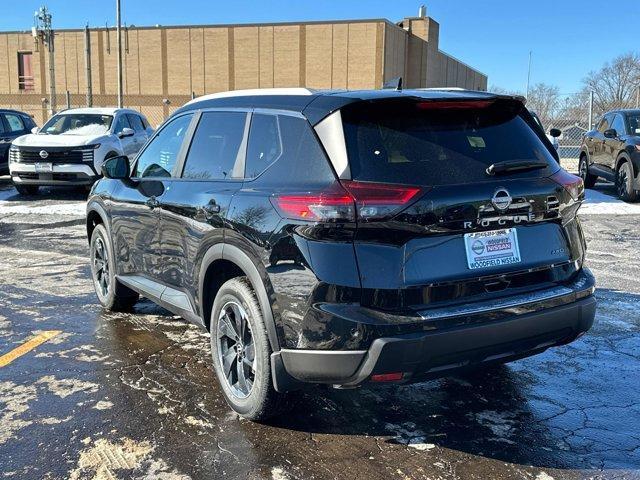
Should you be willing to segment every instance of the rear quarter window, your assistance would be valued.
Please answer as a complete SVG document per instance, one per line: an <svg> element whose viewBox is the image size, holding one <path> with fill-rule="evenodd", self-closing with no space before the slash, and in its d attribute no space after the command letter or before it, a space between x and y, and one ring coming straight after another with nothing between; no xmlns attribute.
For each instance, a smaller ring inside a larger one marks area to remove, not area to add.
<svg viewBox="0 0 640 480"><path fill-rule="evenodd" d="M451 108L451 105L438 107L436 102L392 99L358 103L345 107L342 111L344 131L351 172L353 180L432 186L462 184L496 180L485 172L490 164L512 160L532 160L548 162L546 169L509 174L510 178L549 176L558 168L557 162L525 119L524 107L520 102L506 101L478 102L475 106Z"/></svg>
<svg viewBox="0 0 640 480"><path fill-rule="evenodd" d="M257 113L252 116L249 138L245 163L245 179L258 179L259 183L284 183L290 185L326 183L336 180L325 154L308 122L302 118L286 115L265 114Z"/></svg>

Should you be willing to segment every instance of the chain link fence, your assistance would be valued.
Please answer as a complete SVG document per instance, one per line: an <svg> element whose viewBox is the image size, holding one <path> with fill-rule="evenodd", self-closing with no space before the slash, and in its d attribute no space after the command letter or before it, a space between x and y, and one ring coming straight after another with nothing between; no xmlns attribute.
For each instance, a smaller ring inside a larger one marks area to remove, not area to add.
<svg viewBox="0 0 640 480"><path fill-rule="evenodd" d="M123 106L139 111L146 116L151 125L156 128L171 114L191 99L191 95L174 95L170 96L154 95L124 95L123 100ZM14 109L30 114L38 126L42 126L50 116L49 112L50 102L49 96L30 93L16 93L12 94L0 94L0 108ZM86 107L88 103L86 94L73 94L67 93L56 94L55 103L56 111L72 108ZM101 94L92 95L92 107L115 107L117 103L117 95Z"/></svg>

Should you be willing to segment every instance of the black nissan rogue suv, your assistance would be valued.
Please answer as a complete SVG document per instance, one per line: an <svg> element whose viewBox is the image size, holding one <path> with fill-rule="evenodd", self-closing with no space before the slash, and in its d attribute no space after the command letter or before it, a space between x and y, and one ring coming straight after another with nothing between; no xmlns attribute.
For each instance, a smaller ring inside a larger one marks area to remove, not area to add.
<svg viewBox="0 0 640 480"><path fill-rule="evenodd" d="M108 309L129 310L141 295L210 330L214 368L226 400L235 411L250 419L263 419L280 411L288 395L306 384L326 384L345 388L381 382L407 383L445 375L462 368L483 366L525 357L574 340L590 328L595 316L594 278L583 265L586 246L577 212L584 197L582 180L560 169L555 151L519 98L482 92L435 90L312 91L297 88L213 94L190 102L172 115L130 164L126 156L106 160L102 178L94 187L86 209L93 281L100 303Z"/></svg>

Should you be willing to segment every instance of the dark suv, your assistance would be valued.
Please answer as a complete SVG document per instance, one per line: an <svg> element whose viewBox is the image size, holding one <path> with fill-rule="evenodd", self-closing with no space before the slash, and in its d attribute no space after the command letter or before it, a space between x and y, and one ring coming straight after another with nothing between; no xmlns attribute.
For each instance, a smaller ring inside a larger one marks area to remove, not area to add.
<svg viewBox="0 0 640 480"><path fill-rule="evenodd" d="M615 182L618 195L622 200L632 202L637 201L640 190L640 109L626 109L613 111L606 113L594 129L585 134L581 148L579 163L579 173L587 188L592 188L599 177Z"/></svg>
<svg viewBox="0 0 640 480"><path fill-rule="evenodd" d="M8 163L9 151L11 144L15 139L30 132L36 125L30 115L26 113L14 110L6 109L0 109L0 176L9 172L9 167Z"/></svg>
<svg viewBox="0 0 640 480"><path fill-rule="evenodd" d="M88 199L87 222L93 279L99 300L107 309L129 309L141 295L210 330L214 367L228 404L239 414L256 420L279 412L288 393L310 383L346 388L381 382L411 382L444 375L462 368L484 366L525 357L574 340L590 328L595 315L594 278L583 265L586 245L576 213L584 196L582 181L559 167L556 153L519 98L478 92L433 90L312 92L304 89L223 93L192 101L169 118L130 166L126 156L105 161L103 175Z"/></svg>

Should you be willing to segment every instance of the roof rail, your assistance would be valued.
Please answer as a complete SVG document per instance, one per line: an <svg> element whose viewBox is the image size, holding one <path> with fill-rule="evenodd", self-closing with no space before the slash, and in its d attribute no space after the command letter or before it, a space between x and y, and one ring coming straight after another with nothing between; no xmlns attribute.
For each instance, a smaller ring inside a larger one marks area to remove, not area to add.
<svg viewBox="0 0 640 480"><path fill-rule="evenodd" d="M223 98L247 96L265 96L272 95L277 96L279 95L284 96L291 95L306 96L313 95L314 91L310 89L301 87L292 87L290 88L269 88L253 89L235 90L203 95L195 98L186 103L185 105L193 104L202 101Z"/></svg>

